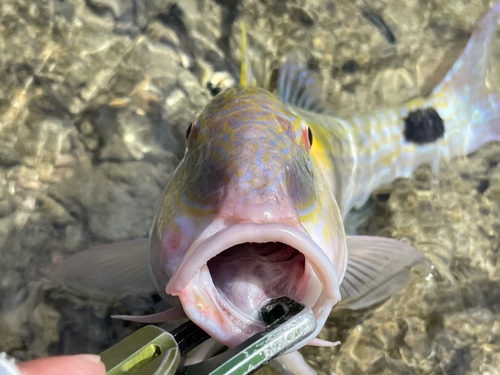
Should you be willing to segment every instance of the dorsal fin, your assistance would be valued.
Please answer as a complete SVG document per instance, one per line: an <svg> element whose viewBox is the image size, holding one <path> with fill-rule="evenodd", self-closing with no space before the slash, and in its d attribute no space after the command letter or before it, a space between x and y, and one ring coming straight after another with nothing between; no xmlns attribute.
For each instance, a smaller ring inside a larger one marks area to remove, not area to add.
<svg viewBox="0 0 500 375"><path fill-rule="evenodd" d="M290 54L280 69L277 86L280 100L287 104L291 105L317 113L326 114L332 114L327 106L322 96L322 80L320 75L307 69L304 56L297 51Z"/></svg>
<svg viewBox="0 0 500 375"><path fill-rule="evenodd" d="M241 57L241 69L240 86L244 87L248 87L250 85L255 85L255 81L250 67L250 62L248 57L247 46L246 29L244 23L241 24L242 37L241 48L242 48Z"/></svg>

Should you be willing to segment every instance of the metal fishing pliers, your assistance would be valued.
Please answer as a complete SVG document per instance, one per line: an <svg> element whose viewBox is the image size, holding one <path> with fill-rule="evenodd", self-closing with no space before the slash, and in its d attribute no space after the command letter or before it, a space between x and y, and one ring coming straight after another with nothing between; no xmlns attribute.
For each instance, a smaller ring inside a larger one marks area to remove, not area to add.
<svg viewBox="0 0 500 375"><path fill-rule="evenodd" d="M190 321L169 332L152 325L146 326L127 337L102 353L101 358L106 365L107 375L223 375L227 374L236 375L251 374L274 358L283 353L308 336L316 329L316 320L311 309L297 302L286 297L280 297L265 305L261 310L261 318L267 327L239 345L205 361L191 365L184 365L184 356L195 347L210 338L208 334Z"/></svg>

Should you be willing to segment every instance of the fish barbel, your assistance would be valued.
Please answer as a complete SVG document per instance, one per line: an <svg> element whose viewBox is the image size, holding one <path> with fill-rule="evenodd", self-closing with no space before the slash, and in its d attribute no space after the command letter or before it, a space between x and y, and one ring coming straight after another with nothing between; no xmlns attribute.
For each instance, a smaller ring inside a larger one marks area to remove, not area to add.
<svg viewBox="0 0 500 375"><path fill-rule="evenodd" d="M488 142L500 139L500 95L487 84L488 57L500 16L500 1L487 13L479 23L466 48L449 73L427 98L416 99L399 108L379 110L369 114L354 114L348 118L335 117L321 99L321 78L307 70L299 53L290 55L280 70L277 95L254 85L248 60L244 52L240 85L218 94L188 128L186 153L164 193L151 232L146 264L157 290L162 294L177 297L181 307L147 317L129 318L136 321L151 322L187 316L218 341L233 347L263 328L258 315L260 307L273 297L287 296L313 308L319 327L310 337L294 347L293 351L309 343L329 345L315 339L334 305L342 299L349 301L352 308L364 307L389 297L401 284L397 275L423 259L423 255L408 245L392 239L363 236L345 236L343 220L351 208L363 205L373 190L400 177L408 177L421 163L429 163L437 174L440 161L472 152ZM67 260L62 264L66 274L74 278L85 263L86 272L98 277L104 273L117 290L128 288L137 277L130 266L144 245L144 240L90 249ZM295 357L289 357L292 368L300 373ZM116 271L120 262L127 265L125 274ZM130 282L117 281L120 275Z"/></svg>

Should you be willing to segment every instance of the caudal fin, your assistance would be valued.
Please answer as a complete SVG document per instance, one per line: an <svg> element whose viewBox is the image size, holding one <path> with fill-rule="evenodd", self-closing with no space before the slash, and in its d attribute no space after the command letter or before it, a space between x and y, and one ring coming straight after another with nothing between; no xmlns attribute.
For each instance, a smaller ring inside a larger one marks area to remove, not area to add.
<svg viewBox="0 0 500 375"><path fill-rule="evenodd" d="M499 37L498 33L500 21L500 1L493 6L479 22L460 58L455 63L442 82L433 90L434 104L438 108L443 119L450 127L446 127L450 156L470 153L486 143L495 140L500 140L500 74L492 68L492 50ZM494 63L499 66L500 61ZM496 78L492 77L496 73Z"/></svg>

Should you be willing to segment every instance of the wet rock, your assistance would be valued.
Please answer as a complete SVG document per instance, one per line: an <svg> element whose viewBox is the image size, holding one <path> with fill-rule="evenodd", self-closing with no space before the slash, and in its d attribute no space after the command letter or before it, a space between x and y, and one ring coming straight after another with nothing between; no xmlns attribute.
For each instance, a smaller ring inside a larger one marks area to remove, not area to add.
<svg viewBox="0 0 500 375"><path fill-rule="evenodd" d="M165 182L167 175L163 165L156 166L149 164L138 162L129 164L104 163L98 168L93 176L94 182L90 187L92 194L88 196L89 200L88 204L93 208L89 213L88 220L89 228L99 239L112 242L127 238L131 239L147 237L155 211L155 204L163 188L161 182ZM118 204L110 205L110 201ZM145 207L150 207L146 211Z"/></svg>

